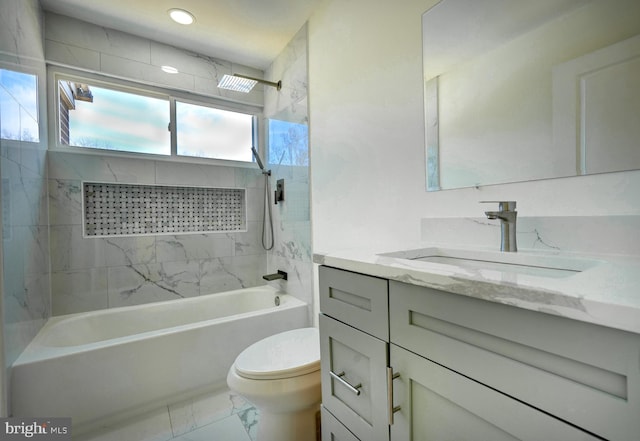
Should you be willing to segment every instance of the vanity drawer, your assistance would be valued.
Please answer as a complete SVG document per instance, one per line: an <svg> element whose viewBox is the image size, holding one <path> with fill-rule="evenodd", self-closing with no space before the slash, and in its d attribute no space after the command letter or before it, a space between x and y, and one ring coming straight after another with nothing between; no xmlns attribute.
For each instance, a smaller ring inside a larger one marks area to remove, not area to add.
<svg viewBox="0 0 640 441"><path fill-rule="evenodd" d="M444 366L607 439L636 440L640 425L640 335L625 332L551 315L422 287L390 281L390 338L391 342Z"/></svg>
<svg viewBox="0 0 640 441"><path fill-rule="evenodd" d="M343 322L347 322L351 325L387 342L389 336L388 321L388 280L323 266L319 266L319 274L320 308L321 312Z"/></svg>
<svg viewBox="0 0 640 441"><path fill-rule="evenodd" d="M321 410L322 438L322 441L361 441L345 427L322 405Z"/></svg>
<svg viewBox="0 0 640 441"><path fill-rule="evenodd" d="M359 439L370 441L388 441L389 433L387 422L387 406L386 367L388 363L388 344L385 342L322 314L319 317L321 360L322 397L323 406L334 415L339 415L342 423Z"/></svg>

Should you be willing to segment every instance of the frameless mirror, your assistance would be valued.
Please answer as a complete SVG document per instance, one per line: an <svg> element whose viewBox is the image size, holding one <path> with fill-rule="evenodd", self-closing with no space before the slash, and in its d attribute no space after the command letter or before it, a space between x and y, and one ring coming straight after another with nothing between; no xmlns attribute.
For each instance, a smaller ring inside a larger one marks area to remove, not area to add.
<svg viewBox="0 0 640 441"><path fill-rule="evenodd" d="M640 169L640 3L634 0L442 0L422 16L426 131L427 191L636 169Z"/></svg>

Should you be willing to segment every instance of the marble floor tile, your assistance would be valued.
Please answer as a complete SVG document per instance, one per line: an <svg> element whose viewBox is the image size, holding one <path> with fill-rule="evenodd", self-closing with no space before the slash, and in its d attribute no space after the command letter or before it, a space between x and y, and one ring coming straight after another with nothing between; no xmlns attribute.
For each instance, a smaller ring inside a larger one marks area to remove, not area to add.
<svg viewBox="0 0 640 441"><path fill-rule="evenodd" d="M200 428L220 420L247 410L253 406L242 398L228 391L221 391L220 393L214 394L209 394L169 406L169 413L174 436L178 436Z"/></svg>
<svg viewBox="0 0 640 441"><path fill-rule="evenodd" d="M221 441L255 441L258 418L258 413L251 403L226 388L215 392L196 397L168 406L162 406L155 410L136 418L103 428L91 433L73 437L74 441Z"/></svg>
<svg viewBox="0 0 640 441"><path fill-rule="evenodd" d="M162 407L133 420L125 421L116 425L112 425L91 433L78 436L73 435L73 441L167 441L173 438L168 412L166 407Z"/></svg>
<svg viewBox="0 0 640 441"><path fill-rule="evenodd" d="M252 441L252 440L237 415L233 415L217 422L203 427L174 439L174 441Z"/></svg>

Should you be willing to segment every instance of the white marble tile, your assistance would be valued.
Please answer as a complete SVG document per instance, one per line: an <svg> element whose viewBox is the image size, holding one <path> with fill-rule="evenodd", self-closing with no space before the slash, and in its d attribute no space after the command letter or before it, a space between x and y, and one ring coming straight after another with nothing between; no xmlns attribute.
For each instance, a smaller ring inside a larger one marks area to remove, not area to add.
<svg viewBox="0 0 640 441"><path fill-rule="evenodd" d="M3 146L6 150L6 155L2 155L18 167L21 161L22 152L21 143L19 142L7 140L1 140ZM3 166L5 165L3 162Z"/></svg>
<svg viewBox="0 0 640 441"><path fill-rule="evenodd" d="M640 216L622 216L574 216L542 217L518 217L516 225L518 248L524 250L549 250L603 254L640 255L640 238L636 233L640 227ZM426 218L421 221L422 241L440 245L458 247L482 247L500 249L500 222L479 217L477 218Z"/></svg>
<svg viewBox="0 0 640 441"><path fill-rule="evenodd" d="M254 407L250 407L246 409L238 412L238 416L245 430L249 436L252 441L257 441L257 430L260 417L259 411Z"/></svg>
<svg viewBox="0 0 640 441"><path fill-rule="evenodd" d="M518 240L523 248L560 250L574 252L636 256L640 255L640 236L637 232L640 228L640 216L621 216L593 216L520 218L518 228Z"/></svg>
<svg viewBox="0 0 640 441"><path fill-rule="evenodd" d="M179 72L175 74L169 74L161 70L159 66L152 65L145 61L141 62L132 60L118 56L109 54L101 53L100 60L101 72L120 77L129 78L155 85L158 85L179 90L194 91L194 76L189 74Z"/></svg>
<svg viewBox="0 0 640 441"><path fill-rule="evenodd" d="M198 262L167 262L167 263L113 267L108 269L108 279L109 307L116 307L147 303L156 301L180 299L199 295L199 274L200 270Z"/></svg>
<svg viewBox="0 0 640 441"><path fill-rule="evenodd" d="M233 234L223 233L211 233L207 234L199 234L167 235L157 236L156 244L157 262L182 261L196 259L208 259L222 257L232 256L234 252L233 248L234 244Z"/></svg>
<svg viewBox="0 0 640 441"><path fill-rule="evenodd" d="M209 441L213 440L246 441L250 441L252 440L246 430L239 417L234 415L215 423L201 428L189 433L176 438L176 441Z"/></svg>
<svg viewBox="0 0 640 441"><path fill-rule="evenodd" d="M3 256L4 292L5 298L8 296L15 296L24 291L25 269L25 263L27 259L27 253L23 246L26 227L10 227L11 233L10 240L3 240Z"/></svg>
<svg viewBox="0 0 640 441"><path fill-rule="evenodd" d="M178 185L197 186L230 188L235 186L235 173L233 167L225 167L212 165L181 163L158 161L156 168L156 180L157 184Z"/></svg>
<svg viewBox="0 0 640 441"><path fill-rule="evenodd" d="M33 0L5 0L0 5L0 51L18 55L21 57L31 57L43 59L44 55L41 42L42 38L41 34L43 26L38 2Z"/></svg>
<svg viewBox="0 0 640 441"><path fill-rule="evenodd" d="M247 188L246 192L247 220L249 222L262 222L264 214L265 206L265 200L264 187L262 188Z"/></svg>
<svg viewBox="0 0 640 441"><path fill-rule="evenodd" d="M108 308L107 267L78 270L55 272L51 273L52 307L52 315L60 315L104 309Z"/></svg>
<svg viewBox="0 0 640 441"><path fill-rule="evenodd" d="M64 225L50 227L51 243L51 261L52 271L58 271L105 266L106 262L104 240L100 238L82 238L82 225L73 225L69 226Z"/></svg>
<svg viewBox="0 0 640 441"><path fill-rule="evenodd" d="M20 177L20 179L14 179L10 180L13 218L15 220L19 219L21 225L48 225L48 220L47 191L45 187L47 184L46 180L39 178L32 178Z"/></svg>
<svg viewBox="0 0 640 441"><path fill-rule="evenodd" d="M235 187L244 188L251 188L260 189L264 192L264 183L265 181L264 176L256 164L253 164L247 168L243 167L239 167L235 168Z"/></svg>
<svg viewBox="0 0 640 441"><path fill-rule="evenodd" d="M218 73L223 71L227 72L231 70L231 63L227 61L217 59L178 48L151 41L151 63L155 66L170 65L176 68L181 72L205 78L217 78L223 76Z"/></svg>
<svg viewBox="0 0 640 441"><path fill-rule="evenodd" d="M254 221L252 222L247 222L247 232L234 233L235 241L235 256L263 254L265 251L262 244L262 235L263 225L261 221L259 222ZM269 228L267 223L267 232Z"/></svg>
<svg viewBox="0 0 640 441"><path fill-rule="evenodd" d="M273 81L282 80L282 90L279 92L273 89L266 89L265 104L265 115L273 115L280 112L298 102L307 95L307 28L305 24L283 50L279 56L265 72L265 77Z"/></svg>
<svg viewBox="0 0 640 441"><path fill-rule="evenodd" d="M157 262L156 255L156 236L129 236L125 237L107 237L103 239L105 246L105 255L106 265L110 267L117 266L154 263Z"/></svg>
<svg viewBox="0 0 640 441"><path fill-rule="evenodd" d="M169 412L174 436L178 436L192 431L225 418L252 407L252 404L247 402L244 398L227 391L213 394L208 394L169 406Z"/></svg>
<svg viewBox="0 0 640 441"><path fill-rule="evenodd" d="M49 272L50 253L49 234L49 229L45 226L30 226L21 228L21 236L20 245L24 250L24 262L25 274L44 274Z"/></svg>
<svg viewBox="0 0 640 441"><path fill-rule="evenodd" d="M122 32L100 26L63 15L47 12L45 16L46 25L45 30L45 39L68 45L89 49L106 54L113 54L131 60L148 63L150 62L150 41L145 39Z"/></svg>
<svg viewBox="0 0 640 441"><path fill-rule="evenodd" d="M42 271L37 273L27 274L25 277L25 295L26 301L25 305L28 310L28 317L32 320L39 320L44 321L50 317L51 313L51 303L49 294L50 290L50 281L49 272Z"/></svg>
<svg viewBox="0 0 640 441"><path fill-rule="evenodd" d="M47 161L46 157L47 157L46 143L39 143L22 142L20 148L20 157L21 173L24 177L40 179L43 178L46 172ZM44 81L44 76L43 76L37 81Z"/></svg>
<svg viewBox="0 0 640 441"><path fill-rule="evenodd" d="M93 71L100 71L100 54L98 51L58 42L51 40L45 40L45 48L47 60Z"/></svg>
<svg viewBox="0 0 640 441"><path fill-rule="evenodd" d="M49 179L80 180L99 182L114 182L151 184L155 183L155 161L146 159L128 158L113 156L106 156L90 153L50 152L48 163Z"/></svg>
<svg viewBox="0 0 640 441"><path fill-rule="evenodd" d="M293 260L304 262L311 262L312 253L311 248L311 242L310 221L294 222L288 222L280 221L277 225L281 226L276 229L276 244L271 254Z"/></svg>
<svg viewBox="0 0 640 441"><path fill-rule="evenodd" d="M104 427L90 433L78 435L73 435L74 441L162 441L166 441L172 438L171 424L167 408L162 407L144 415L135 418L129 421L121 422L114 425Z"/></svg>
<svg viewBox="0 0 640 441"><path fill-rule="evenodd" d="M200 261L200 294L203 295L248 287L263 285L262 275L266 274L266 254L258 254L256 255L240 256Z"/></svg>
<svg viewBox="0 0 640 441"><path fill-rule="evenodd" d="M49 179L49 183L48 187L49 193L49 219L50 225L82 225L82 185L80 180Z"/></svg>

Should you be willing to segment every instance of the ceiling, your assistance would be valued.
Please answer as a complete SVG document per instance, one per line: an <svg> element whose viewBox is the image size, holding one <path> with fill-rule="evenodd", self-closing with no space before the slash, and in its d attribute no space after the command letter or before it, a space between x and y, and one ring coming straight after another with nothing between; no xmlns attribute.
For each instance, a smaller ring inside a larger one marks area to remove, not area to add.
<svg viewBox="0 0 640 441"><path fill-rule="evenodd" d="M206 55L264 70L270 65L304 24L321 0L40 0L43 9L72 17ZM188 26L177 24L168 17L167 11L172 8L186 9L196 17L196 22Z"/></svg>

